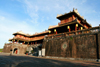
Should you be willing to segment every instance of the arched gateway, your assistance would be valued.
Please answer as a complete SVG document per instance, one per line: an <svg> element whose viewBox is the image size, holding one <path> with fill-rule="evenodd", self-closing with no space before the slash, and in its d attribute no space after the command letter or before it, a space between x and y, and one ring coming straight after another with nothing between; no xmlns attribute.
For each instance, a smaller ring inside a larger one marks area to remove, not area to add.
<svg viewBox="0 0 100 67"><path fill-rule="evenodd" d="M13 50L13 54L18 54L19 52L18 48L14 48Z"/></svg>

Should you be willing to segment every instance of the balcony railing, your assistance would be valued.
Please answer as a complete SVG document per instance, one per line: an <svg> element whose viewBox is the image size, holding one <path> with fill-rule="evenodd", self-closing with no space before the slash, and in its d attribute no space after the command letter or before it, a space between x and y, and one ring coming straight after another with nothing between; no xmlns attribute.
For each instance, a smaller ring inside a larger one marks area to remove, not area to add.
<svg viewBox="0 0 100 67"><path fill-rule="evenodd" d="M13 39L18 39L26 41L33 41L37 40L44 39L44 36L40 36L38 37L31 38L19 37L13 37Z"/></svg>
<svg viewBox="0 0 100 67"><path fill-rule="evenodd" d="M74 17L72 18L71 16L70 18L63 20L57 24L59 25L70 22L74 21L76 18ZM78 22L80 23L79 19Z"/></svg>
<svg viewBox="0 0 100 67"><path fill-rule="evenodd" d="M37 47L38 46L42 46L42 42L41 44L29 44L17 43L5 43L5 46L15 45L19 46L17 45L29 46Z"/></svg>

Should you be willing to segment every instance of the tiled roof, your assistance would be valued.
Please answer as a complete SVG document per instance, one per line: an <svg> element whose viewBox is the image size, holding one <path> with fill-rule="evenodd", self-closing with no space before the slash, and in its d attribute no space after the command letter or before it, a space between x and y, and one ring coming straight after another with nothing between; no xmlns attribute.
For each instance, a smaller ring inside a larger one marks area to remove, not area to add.
<svg viewBox="0 0 100 67"><path fill-rule="evenodd" d="M18 34L20 34L26 36L34 36L43 34L48 33L50 32L47 30L39 33L31 34L26 34L21 31L14 33L13 34L13 35Z"/></svg>

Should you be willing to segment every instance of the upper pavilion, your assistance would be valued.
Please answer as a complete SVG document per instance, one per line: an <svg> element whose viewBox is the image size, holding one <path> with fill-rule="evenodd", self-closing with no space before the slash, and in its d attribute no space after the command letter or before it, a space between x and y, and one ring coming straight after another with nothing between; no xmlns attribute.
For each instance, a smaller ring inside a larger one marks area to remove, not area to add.
<svg viewBox="0 0 100 67"><path fill-rule="evenodd" d="M53 33L56 32L56 34L66 32L75 31L85 29L91 28L92 26L85 20L87 19L85 19L78 13L77 9L73 9L73 11L71 11L68 13L57 15L57 17L55 17L61 21L57 24L59 25L51 26L49 26L48 30L50 30L52 34Z"/></svg>

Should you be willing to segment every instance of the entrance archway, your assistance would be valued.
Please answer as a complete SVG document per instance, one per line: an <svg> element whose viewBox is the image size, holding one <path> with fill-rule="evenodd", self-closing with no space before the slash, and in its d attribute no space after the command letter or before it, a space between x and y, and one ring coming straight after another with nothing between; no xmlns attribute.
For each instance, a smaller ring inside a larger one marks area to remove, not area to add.
<svg viewBox="0 0 100 67"><path fill-rule="evenodd" d="M18 54L18 49L16 48L14 48L13 52L14 54Z"/></svg>

